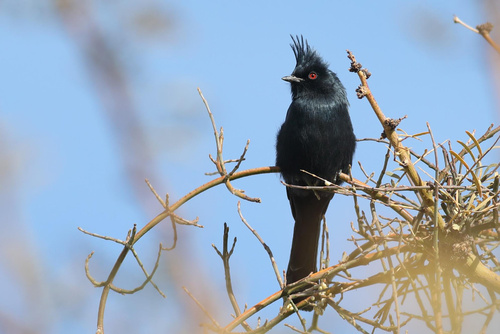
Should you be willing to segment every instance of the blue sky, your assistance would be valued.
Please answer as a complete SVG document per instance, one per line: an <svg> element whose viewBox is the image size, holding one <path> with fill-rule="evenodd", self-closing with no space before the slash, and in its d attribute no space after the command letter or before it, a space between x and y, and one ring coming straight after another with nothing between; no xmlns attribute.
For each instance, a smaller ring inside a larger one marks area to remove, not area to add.
<svg viewBox="0 0 500 334"><path fill-rule="evenodd" d="M487 60L488 45L478 36L452 22L454 13L473 26L490 18L474 1L435 2L408 1L366 2L361 6L338 2L317 1L308 5L297 1L252 2L194 1L148 3L159 6L172 20L172 30L151 40L129 32L125 23L138 5L129 0L122 4L95 2L92 13L96 23L106 34L122 62L142 128L146 134L149 175L137 175L139 179L150 178L160 195L169 192L172 201L211 179L203 173L215 170L207 155L216 153L210 122L196 88L200 86L225 134L224 158L238 158L248 138L252 142L242 169L273 165L275 136L290 102L289 86L279 78L292 72L295 63L288 35L302 34L339 76L349 93L351 118L358 138L378 137L382 129L366 101L356 99L357 76L347 71L349 64L345 50L349 48L372 73L369 83L385 114L394 118L409 116L400 126L408 133L424 132L429 121L437 141L466 139L465 130L483 132L492 123L498 123L498 106ZM141 227L161 211L148 191L137 193L124 167L123 148L106 113L96 84L89 72L79 44L48 6L33 11L9 2L0 6L0 125L4 155L8 157L2 182L3 215L8 230L0 240L22 243L28 262L37 264L40 304L55 314L56 321L43 320L46 330L53 333L93 331L100 290L92 288L84 276L83 264L88 252L97 251L91 265L101 280L120 251L118 245L82 235L76 227L122 239L133 223ZM204 229L180 226L178 248L162 257L163 270L175 270L175 261L193 262L189 279L179 281L199 295L206 289L218 291L221 324L228 322L229 304L225 295L222 264L210 244L221 246L223 223L227 222L238 241L231 263L239 302L252 305L278 289L266 252L238 219L236 200L222 186L193 200L178 212L188 220L198 216ZM272 249L281 270L287 266L293 222L284 190L277 175L265 175L234 182L251 196L262 197L262 204L242 203L243 214ZM118 331L121 325L135 333L149 332L153 325L139 326L132 320L119 321L123 312L166 321L158 328L180 328L174 302L192 306L177 282L169 280L173 272L164 272L155 280L171 299L161 300L150 287L140 296L111 296L107 311L108 325ZM333 262L353 246L345 241L351 236L350 223L355 219L350 198L335 197L326 218L330 224ZM168 245L172 237L168 223L150 232L137 247L151 269L159 240ZM355 158L369 171L380 169L385 149L380 144L359 143ZM14 284L0 284L0 295L23 294L22 284L15 286L16 275L9 273L9 260L0 262L0 282ZM142 278L131 260L118 280L131 287ZM9 309L4 301L0 307L19 317L31 298L24 296ZM325 329L349 328L334 314L330 323L325 323ZM21 262L26 259L6 246L10 258ZM411 142L415 150L422 150L428 143ZM262 315L271 317L275 309ZM352 174L362 176L358 168Z"/></svg>

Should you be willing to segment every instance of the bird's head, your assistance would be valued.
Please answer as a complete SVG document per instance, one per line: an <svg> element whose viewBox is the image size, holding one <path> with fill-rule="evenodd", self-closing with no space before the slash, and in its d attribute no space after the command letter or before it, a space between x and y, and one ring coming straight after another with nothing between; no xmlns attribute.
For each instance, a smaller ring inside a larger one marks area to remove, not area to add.
<svg viewBox="0 0 500 334"><path fill-rule="evenodd" d="M336 75L328 69L328 64L319 56L315 50L311 48L303 36L296 36L295 38L291 35L293 43L291 44L296 60L296 66L291 75L283 77L282 79L291 83L292 94L293 98L311 94L317 95L322 94L332 94L336 91L335 86L341 83Z"/></svg>

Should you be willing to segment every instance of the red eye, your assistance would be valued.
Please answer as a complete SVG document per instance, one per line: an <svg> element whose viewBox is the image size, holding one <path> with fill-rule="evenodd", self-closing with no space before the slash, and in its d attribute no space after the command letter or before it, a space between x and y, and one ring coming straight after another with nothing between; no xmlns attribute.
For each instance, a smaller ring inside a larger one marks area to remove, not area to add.
<svg viewBox="0 0 500 334"><path fill-rule="evenodd" d="M309 79L314 80L318 77L317 73L313 71L314 72L310 72L308 76Z"/></svg>

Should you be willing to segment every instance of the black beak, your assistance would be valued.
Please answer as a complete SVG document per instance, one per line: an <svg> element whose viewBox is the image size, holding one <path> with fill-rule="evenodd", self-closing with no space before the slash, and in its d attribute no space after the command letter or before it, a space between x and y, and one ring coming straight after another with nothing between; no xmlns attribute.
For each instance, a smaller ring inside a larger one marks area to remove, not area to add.
<svg viewBox="0 0 500 334"><path fill-rule="evenodd" d="M282 80L292 83L296 83L304 81L304 79L297 77L293 75L289 75L291 76L286 76L282 78Z"/></svg>

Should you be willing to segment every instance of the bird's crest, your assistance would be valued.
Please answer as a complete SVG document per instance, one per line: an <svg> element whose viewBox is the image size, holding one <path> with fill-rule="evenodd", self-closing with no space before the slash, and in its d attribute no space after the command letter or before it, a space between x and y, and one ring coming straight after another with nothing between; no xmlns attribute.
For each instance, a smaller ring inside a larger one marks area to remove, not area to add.
<svg viewBox="0 0 500 334"><path fill-rule="evenodd" d="M302 65L306 65L304 64L310 63L314 60L318 60L319 56L317 55L315 50L311 48L306 40L304 40L303 36L295 36L290 35L294 44L290 44L294 53L296 60L297 66Z"/></svg>

